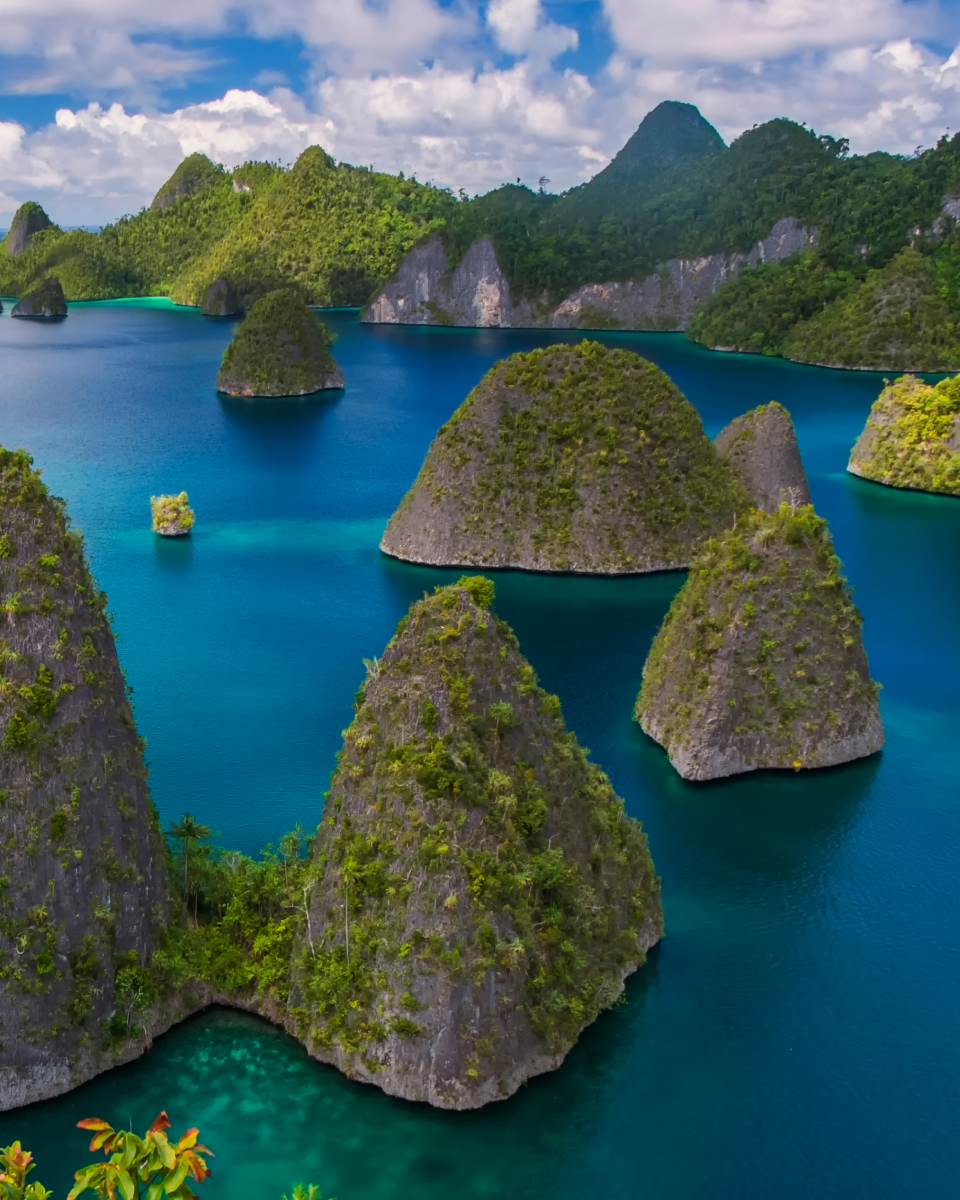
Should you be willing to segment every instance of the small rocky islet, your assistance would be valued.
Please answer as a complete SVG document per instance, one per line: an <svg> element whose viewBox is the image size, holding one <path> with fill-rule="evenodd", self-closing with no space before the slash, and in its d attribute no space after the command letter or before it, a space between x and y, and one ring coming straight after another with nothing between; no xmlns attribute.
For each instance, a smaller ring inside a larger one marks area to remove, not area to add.
<svg viewBox="0 0 960 1200"><path fill-rule="evenodd" d="M674 766L685 779L702 781L763 768L808 768L834 765L876 753L885 743L876 684L871 680L861 634L862 618L852 600L825 522L810 505L795 508L784 502L774 513L753 509L739 517L735 527L704 543L654 640L645 667L634 714L644 731L665 747Z"/></svg>
<svg viewBox="0 0 960 1200"><path fill-rule="evenodd" d="M494 365L435 437L416 480L387 525L380 548L394 557L417 563L616 575L686 567L697 543L727 527L751 503L738 471L722 456L704 432L700 416L664 372L640 356L591 341L516 354Z"/></svg>
<svg viewBox="0 0 960 1200"><path fill-rule="evenodd" d="M218 391L235 396L250 397L277 397L300 396L344 386L343 374L329 350L333 339L325 326L297 292L291 289L281 289L262 296L253 303L225 351L216 383Z"/></svg>
<svg viewBox="0 0 960 1200"><path fill-rule="evenodd" d="M873 405L864 429L852 450L847 468L850 473L891 487L960 496L960 375L930 385L912 375L905 375L886 385Z"/></svg>
<svg viewBox="0 0 960 1200"><path fill-rule="evenodd" d="M150 497L152 528L155 533L168 538L184 537L190 533L195 523L195 513L190 506L187 492L183 491L178 494L168 494Z"/></svg>
<svg viewBox="0 0 960 1200"><path fill-rule="evenodd" d="M715 439L716 448L738 471L755 506L763 511L776 511L784 501L795 507L811 503L809 486L803 465L791 416L782 405L774 401L759 406L730 422Z"/></svg>
<svg viewBox="0 0 960 1200"><path fill-rule="evenodd" d="M58 278L51 276L38 286L20 298L11 313L12 317L46 321L61 320L67 316L67 308L62 287Z"/></svg>

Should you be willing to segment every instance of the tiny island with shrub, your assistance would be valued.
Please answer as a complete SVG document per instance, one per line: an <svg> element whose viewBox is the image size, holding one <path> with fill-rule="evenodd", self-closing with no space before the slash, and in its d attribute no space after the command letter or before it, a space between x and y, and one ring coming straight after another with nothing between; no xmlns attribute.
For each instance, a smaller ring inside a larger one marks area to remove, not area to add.
<svg viewBox="0 0 960 1200"><path fill-rule="evenodd" d="M189 505L188 494L184 491L178 494L151 496L152 531L165 537L183 537L190 533L195 523L195 513Z"/></svg>

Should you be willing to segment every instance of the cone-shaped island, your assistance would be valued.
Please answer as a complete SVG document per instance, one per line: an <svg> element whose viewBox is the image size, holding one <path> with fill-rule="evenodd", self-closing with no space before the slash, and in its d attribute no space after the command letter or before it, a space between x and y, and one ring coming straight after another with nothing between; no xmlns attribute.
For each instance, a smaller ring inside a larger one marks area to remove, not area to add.
<svg viewBox="0 0 960 1200"><path fill-rule="evenodd" d="M776 511L781 503L788 502L794 508L811 503L810 491L790 414L782 405L773 401L751 410L729 423L716 438L717 449L739 470L755 507L771 512Z"/></svg>
<svg viewBox="0 0 960 1200"><path fill-rule="evenodd" d="M736 471L705 435L699 415L663 371L636 354L586 341L511 356L493 366L435 438L414 485L391 518L380 546L386 553L412 562L606 574L634 573L687 566L696 544L729 525L751 503Z"/></svg>
<svg viewBox="0 0 960 1200"><path fill-rule="evenodd" d="M27 249L34 234L50 228L55 228L44 209L36 202L28 201L17 209L4 240L7 255L14 257L22 253Z"/></svg>
<svg viewBox="0 0 960 1200"><path fill-rule="evenodd" d="M455 1109L473 1108L512 1094L524 1080L558 1066L585 1026L613 1002L662 932L660 888L639 822L627 816L606 775L588 759L563 720L558 699L541 690L509 627L489 609L494 584L477 576L443 588L414 605L379 660L370 663L326 802L314 850L318 878L309 900L310 916L290 999L300 1035L315 1056L394 1095Z"/></svg>
<svg viewBox="0 0 960 1200"><path fill-rule="evenodd" d="M960 377L945 379L932 386L913 376L906 375L887 385L873 405L865 427L852 450L847 470L851 473L892 487L960 496Z"/></svg>
<svg viewBox="0 0 960 1200"><path fill-rule="evenodd" d="M706 780L762 768L806 768L833 765L875 753L885 742L875 685L871 680L861 635L862 619L849 594L825 521L808 505L794 511L785 503L773 514L754 509L739 518L735 528L703 545L648 654L635 714L644 731L664 746L675 768L687 780Z"/></svg>
<svg viewBox="0 0 960 1200"><path fill-rule="evenodd" d="M307 395L321 390L343 388L343 375L329 351L332 339L325 326L294 290L282 289L263 296L252 305L224 354L221 368L217 377L217 390L231 395L251 397L278 397Z"/></svg>
<svg viewBox="0 0 960 1200"><path fill-rule="evenodd" d="M142 1036L129 1038L115 1020L123 987L139 987L167 912L166 853L148 791L142 753L105 609L106 601L86 567L81 537L69 529L63 502L48 493L26 452L0 449L0 589L5 600L0 681L0 844L4 845L0 893L0 1111L55 1095L144 1050Z"/></svg>
<svg viewBox="0 0 960 1200"><path fill-rule="evenodd" d="M58 277L49 277L44 282L21 298L12 310L12 317L39 320L54 321L66 318L67 308L62 287Z"/></svg>

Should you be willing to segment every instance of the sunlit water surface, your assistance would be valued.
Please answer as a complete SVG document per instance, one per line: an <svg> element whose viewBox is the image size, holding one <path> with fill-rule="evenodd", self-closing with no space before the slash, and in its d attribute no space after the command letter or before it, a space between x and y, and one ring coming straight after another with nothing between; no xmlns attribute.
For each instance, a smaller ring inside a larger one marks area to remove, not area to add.
<svg viewBox="0 0 960 1200"><path fill-rule="evenodd" d="M883 755L836 770L686 786L630 720L644 656L682 575L613 580L497 574L498 607L573 727L646 827L663 885L668 935L628 986L626 1002L586 1032L562 1069L479 1113L449 1114L396 1101L310 1061L295 1042L255 1018L219 1011L197 1017L159 1040L150 1055L65 1097L0 1117L0 1144L19 1136L38 1156L41 1177L61 1197L86 1152L75 1120L91 1113L140 1127L166 1106L177 1128L196 1123L217 1154L208 1200L263 1200L306 1178L341 1200L594 1196L670 1200L691 1197L954 1197L960 1157L960 911L960 703L960 501L888 490L845 475L846 460L881 378L708 353L673 335L607 335L661 364L697 406L711 435L744 409L776 397L793 412L817 510L827 517L865 617L866 642L889 736ZM68 321L51 326L0 318L0 443L27 447L85 535L94 571L108 594L152 769L153 792L165 821L188 810L218 831L223 842L253 853L298 822L313 827L366 657L379 653L412 600L457 573L405 566L379 555L377 540L439 426L497 357L553 341L550 333L362 328L353 312L329 314L348 388L324 398L270 404L218 397L213 380L232 327L159 302L72 307ZM149 495L187 489L199 519L190 541L162 542L149 531Z"/></svg>

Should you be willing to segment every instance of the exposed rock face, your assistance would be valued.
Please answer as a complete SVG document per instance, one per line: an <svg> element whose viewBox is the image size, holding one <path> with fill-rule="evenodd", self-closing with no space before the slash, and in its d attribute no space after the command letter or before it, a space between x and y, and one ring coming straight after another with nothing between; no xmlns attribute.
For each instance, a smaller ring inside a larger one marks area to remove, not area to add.
<svg viewBox="0 0 960 1200"><path fill-rule="evenodd" d="M771 512L776 511L781 503L788 502L794 507L808 504L812 501L790 413L781 405L774 401L753 409L729 423L716 438L717 450L739 470L756 507Z"/></svg>
<svg viewBox="0 0 960 1200"><path fill-rule="evenodd" d="M707 439L697 412L660 369L635 354L585 341L576 346L556 345L496 363L435 438L414 485L391 518L380 546L387 553L412 562L616 574L676 568L688 565L695 544L732 523L735 511L750 504L737 474Z"/></svg>
<svg viewBox="0 0 960 1200"><path fill-rule="evenodd" d="M52 228L53 224L41 206L34 202L26 202L16 211L6 238L6 251L9 256L17 256L25 251L32 235L44 229Z"/></svg>
<svg viewBox="0 0 960 1200"><path fill-rule="evenodd" d="M332 340L326 328L298 294L289 290L279 290L262 297L253 304L224 354L222 365L217 377L217 389L230 395L275 397L303 395L344 386L343 374L328 350Z"/></svg>
<svg viewBox="0 0 960 1200"><path fill-rule="evenodd" d="M664 746L674 767L687 780L707 780L763 768L814 768L846 762L878 751L885 743L875 684L871 681L861 636L861 618L850 597L825 523L809 505L794 512L785 504L775 514L754 510L739 519L735 529L706 543L668 613L647 658L635 715L644 730Z"/></svg>
<svg viewBox="0 0 960 1200"><path fill-rule="evenodd" d="M224 178L226 174L223 168L201 153L194 153L182 161L168 181L159 190L152 201L150 207L155 210L162 210L176 203L180 198L193 194L209 184L218 182Z"/></svg>
<svg viewBox="0 0 960 1200"><path fill-rule="evenodd" d="M87 570L80 536L69 530L62 502L48 494L26 453L0 449L0 587L5 607L0 644L0 1018L0 1111L60 1093L144 1048L110 1036L109 1024L117 1008L117 981L148 959L154 947L153 931L167 916L165 853L147 786L142 754L105 610L106 600Z"/></svg>
<svg viewBox="0 0 960 1200"><path fill-rule="evenodd" d="M587 760L574 735L566 731L557 699L542 692L511 631L488 610L494 585L475 577L444 588L414 605L360 691L318 832L314 859L322 873L309 899L315 958L308 958L289 1001L311 1054L393 1095L457 1110L510 1096L525 1079L558 1066L585 1026L620 996L624 977L640 966L663 930L659 885L639 823L627 817L605 774ZM330 978L344 980L334 996Z"/></svg>
<svg viewBox="0 0 960 1200"><path fill-rule="evenodd" d="M236 315L242 311L242 306L237 298L231 285L226 279L220 278L212 283L208 289L201 307L201 311L203 315L214 317L226 317Z"/></svg>
<svg viewBox="0 0 960 1200"><path fill-rule="evenodd" d="M656 273L639 280L585 284L552 309L545 303L515 302L491 241L485 238L473 244L459 265L450 270L441 239L437 234L408 253L393 280L387 283L362 317L365 322L469 326L579 328L683 329L702 304L745 266L783 259L816 244L818 233L789 217L778 221L768 237L757 243L748 253L730 252L695 258L672 258Z"/></svg>
<svg viewBox="0 0 960 1200"><path fill-rule="evenodd" d="M151 496L152 531L166 537L181 537L189 534L195 523L195 514L189 505L188 494L184 491L178 494Z"/></svg>
<svg viewBox="0 0 960 1200"><path fill-rule="evenodd" d="M66 317L67 309L62 287L58 278L50 276L40 286L23 296L14 307L11 315L15 317L46 320L57 320Z"/></svg>
<svg viewBox="0 0 960 1200"><path fill-rule="evenodd" d="M865 427L853 448L847 469L853 474L894 487L955 495L960 495L960 377L943 380L933 387L912 376L906 375L886 386L872 408Z"/></svg>

